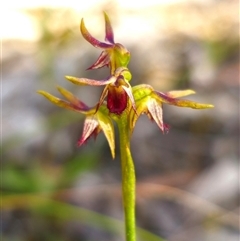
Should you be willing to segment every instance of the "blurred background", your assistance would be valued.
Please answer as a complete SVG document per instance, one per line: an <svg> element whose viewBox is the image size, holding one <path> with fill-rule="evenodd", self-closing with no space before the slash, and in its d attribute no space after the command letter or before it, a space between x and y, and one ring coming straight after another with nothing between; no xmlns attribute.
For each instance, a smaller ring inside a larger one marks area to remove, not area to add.
<svg viewBox="0 0 240 241"><path fill-rule="evenodd" d="M84 18L89 32L99 40L104 40L104 26L103 11L107 12L111 20L115 35L115 41L124 44L132 54L129 68L133 74L132 85L146 83L161 91L192 89L198 93L187 98L195 101L214 104L216 108L205 110L193 110L164 105L164 120L171 128L168 134L162 134L155 123L143 115L138 121L131 142L137 177L137 197L136 210L139 241L239 241L239 234L239 33L239 2L235 0L208 0L134 1L118 0L58 1L53 3L42 1L33 1L6 2L1 5L1 25L2 51L1 56L2 78L2 110L1 119L2 123L1 206L1 236L3 241L88 241L92 240L105 241L119 241L124 239L123 215L121 197L121 177L119 149L116 150L116 159L112 160L108 144L102 133L95 140L89 140L87 144L77 149L76 144L82 132L84 116L54 106L35 91L43 89L57 96L56 86L60 85L71 91L88 105L94 105L98 100L102 89L98 87L85 87L75 86L64 79L64 75L102 79L108 75L108 69L85 71L97 58L101 51L93 47L82 38L79 29L80 18Z"/></svg>

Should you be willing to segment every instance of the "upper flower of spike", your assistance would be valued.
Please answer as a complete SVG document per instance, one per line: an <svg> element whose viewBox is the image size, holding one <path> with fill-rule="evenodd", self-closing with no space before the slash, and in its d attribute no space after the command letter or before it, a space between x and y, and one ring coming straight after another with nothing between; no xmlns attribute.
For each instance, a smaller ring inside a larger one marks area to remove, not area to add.
<svg viewBox="0 0 240 241"><path fill-rule="evenodd" d="M105 25L105 41L107 42L102 42L94 38L88 31L85 26L83 18L81 21L80 28L80 30L84 38L91 44L95 47L103 49L103 50L96 62L91 66L87 69L97 69L102 67L107 66L111 69L110 70L111 75L113 75L116 69L120 67L127 67L128 64L130 60L130 54L128 50L122 45L119 43L115 43L114 40L114 36L110 21L106 13L104 13Z"/></svg>

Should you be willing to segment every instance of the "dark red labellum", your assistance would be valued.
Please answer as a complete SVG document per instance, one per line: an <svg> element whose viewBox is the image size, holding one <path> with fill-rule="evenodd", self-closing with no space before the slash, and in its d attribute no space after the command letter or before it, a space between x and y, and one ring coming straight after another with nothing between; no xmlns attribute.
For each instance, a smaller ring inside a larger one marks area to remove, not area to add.
<svg viewBox="0 0 240 241"><path fill-rule="evenodd" d="M126 92L120 87L118 87L120 88L114 87L110 89L109 88L107 99L107 106L110 112L116 114L120 115L126 108L127 106L128 97Z"/></svg>

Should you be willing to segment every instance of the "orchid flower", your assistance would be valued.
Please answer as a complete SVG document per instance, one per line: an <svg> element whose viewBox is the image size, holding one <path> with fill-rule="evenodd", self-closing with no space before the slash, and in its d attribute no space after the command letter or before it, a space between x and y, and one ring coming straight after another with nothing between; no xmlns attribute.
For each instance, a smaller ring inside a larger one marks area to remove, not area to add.
<svg viewBox="0 0 240 241"><path fill-rule="evenodd" d="M91 66L87 69L97 69L106 66L110 68L112 76L113 75L116 69L120 67L126 67L128 64L130 60L130 54L128 50L122 45L119 43L115 43L114 40L114 35L112 27L109 18L106 13L104 13L105 23L105 39L106 43L98 40L93 37L88 31L85 26L84 20L82 18L80 26L80 30L84 38L91 44L95 47L103 49L103 50L96 62Z"/></svg>
<svg viewBox="0 0 240 241"><path fill-rule="evenodd" d="M81 137L77 142L77 146L81 146L83 144L92 136L95 138L99 133L102 130L109 144L109 145L113 159L115 156L115 147L114 130L113 123L111 119L108 114L108 110L106 105L102 104L97 111L96 107L90 108L81 101L75 96L71 93L62 87L58 87L58 91L69 101L62 100L44 91L38 91L38 93L44 96L50 101L58 106L78 112L87 115L85 120L83 129L83 133Z"/></svg>
<svg viewBox="0 0 240 241"><path fill-rule="evenodd" d="M101 130L106 137L110 147L111 152L113 159L115 156L115 146L113 121L116 121L119 132L121 161L122 173L122 183L123 203L125 218L126 241L136 241L135 224L135 171L130 149L130 139L136 123L141 114L146 114L150 119L155 121L159 128L164 132L168 132L169 126L163 122L163 116L162 105L165 104L196 109L212 108L214 105L207 104L203 104L179 98L196 93L192 90L172 91L165 93L157 91L150 85L143 84L132 87L129 82L132 77L131 73L127 67L130 59L130 53L123 45L114 42L114 35L110 21L106 13L104 13L105 25L105 43L94 38L87 30L83 18L81 21L80 30L84 38L92 45L103 50L96 62L87 69L97 69L105 66L109 67L110 74L105 80L99 80L66 76L66 79L74 84L79 85L104 86L104 88L98 102L94 107L90 108L75 96L63 88L58 86L59 92L64 96L66 100L60 99L44 91L37 92L58 106L84 114L86 117L84 124L82 137L78 140L77 145L80 146L88 140L91 136L96 137Z"/></svg>
<svg viewBox="0 0 240 241"><path fill-rule="evenodd" d="M114 73L114 74L105 80L99 80L101 81L91 79L71 77L72 76L66 76L66 79L70 81L75 84L80 85L105 86L105 87L101 95L98 105L98 107L102 104L105 98L107 97L107 106L109 110L110 113L114 113L119 115L127 108L128 104L128 100L130 100L130 104L135 110L135 106L134 99L132 93L131 86L128 82L129 78L131 78L131 74L127 68L125 67L119 67Z"/></svg>
<svg viewBox="0 0 240 241"><path fill-rule="evenodd" d="M137 115L135 113L131 113L131 120L130 122L131 126L131 130L133 130L135 126L137 120L140 114L147 114L150 120L154 120L163 133L168 132L169 128L168 124L163 123L163 119L162 104L167 104L176 106L181 107L186 107L196 109L200 109L211 108L214 106L207 104L203 104L188 100L183 99L179 99L179 97L187 96L188 95L196 93L192 90L175 91L171 91L166 93L156 91L149 85L143 84L139 85L133 87L132 89L136 107L136 111Z"/></svg>

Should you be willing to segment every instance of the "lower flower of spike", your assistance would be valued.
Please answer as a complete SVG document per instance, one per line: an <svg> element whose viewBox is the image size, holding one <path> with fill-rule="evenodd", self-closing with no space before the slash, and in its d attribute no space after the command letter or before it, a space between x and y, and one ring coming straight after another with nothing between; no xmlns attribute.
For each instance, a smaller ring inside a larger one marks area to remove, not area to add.
<svg viewBox="0 0 240 241"><path fill-rule="evenodd" d="M58 87L59 92L67 99L67 101L58 98L44 91L38 91L38 93L44 96L50 101L58 106L78 112L86 115L86 119L84 123L83 131L82 136L76 145L80 146L86 142L92 135L95 139L98 134L101 130L105 135L109 145L113 159L115 156L115 146L114 131L114 127L111 119L109 115L109 111L105 103L103 103L99 106L100 105L90 108L81 101L75 96L71 93L62 87Z"/></svg>
<svg viewBox="0 0 240 241"><path fill-rule="evenodd" d="M186 95L194 94L195 92L191 90L172 91L165 93L154 90L150 85L143 84L141 85L137 85L132 88L133 94L135 100L136 110L138 114L147 114L150 119L155 121L156 123L163 132L168 132L169 126L163 123L163 119L162 104L167 104L174 105L180 107L186 107L196 109L202 109L211 108L215 106L208 104L203 104L188 100L180 99L178 97L188 96ZM130 120L131 130L133 130L135 126L138 116L134 113L130 113Z"/></svg>

